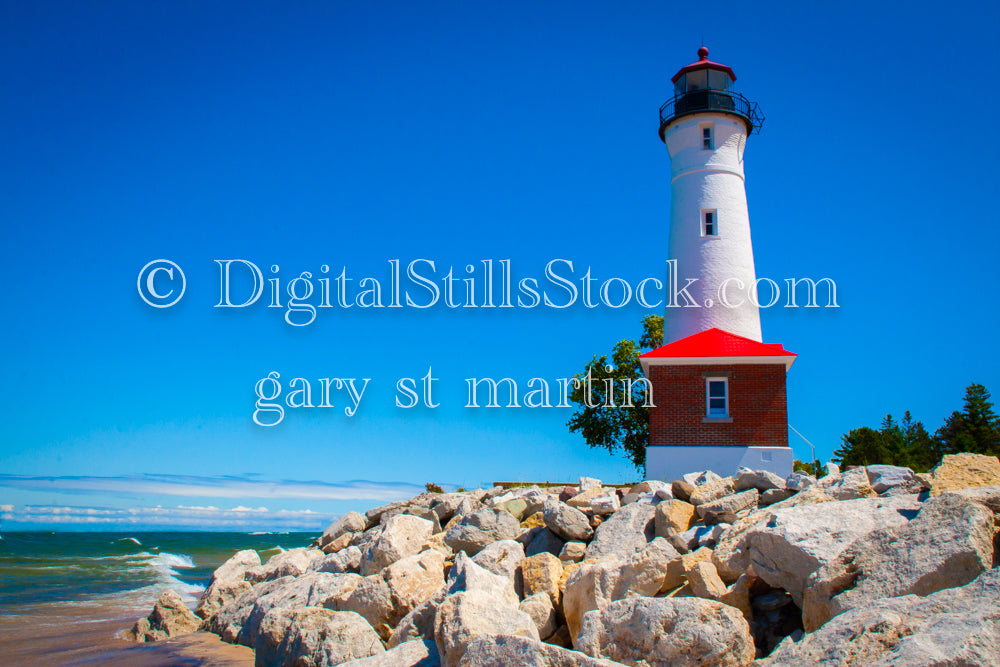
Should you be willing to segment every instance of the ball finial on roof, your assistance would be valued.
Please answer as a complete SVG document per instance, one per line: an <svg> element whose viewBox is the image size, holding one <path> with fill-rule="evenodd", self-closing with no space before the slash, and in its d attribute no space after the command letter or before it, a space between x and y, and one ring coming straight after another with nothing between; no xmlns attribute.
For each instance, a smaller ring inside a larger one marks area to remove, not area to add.
<svg viewBox="0 0 1000 667"><path fill-rule="evenodd" d="M707 60L709 49L705 46L701 46L698 50L698 55L700 60Z"/></svg>

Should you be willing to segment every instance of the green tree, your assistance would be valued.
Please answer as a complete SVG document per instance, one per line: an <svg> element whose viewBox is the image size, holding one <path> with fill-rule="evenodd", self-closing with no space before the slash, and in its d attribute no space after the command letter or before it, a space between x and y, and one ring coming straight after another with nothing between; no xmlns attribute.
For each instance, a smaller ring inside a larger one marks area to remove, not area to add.
<svg viewBox="0 0 1000 667"><path fill-rule="evenodd" d="M1000 455L1000 424L994 411L990 392L983 385L972 383L966 388L963 412L954 411L945 421L944 425L936 432L935 437L943 454L966 452L993 455Z"/></svg>
<svg viewBox="0 0 1000 667"><path fill-rule="evenodd" d="M859 427L842 436L842 447L833 452L832 460L838 463L843 468L853 465L864 465L888 463L888 453L884 444L882 433L869 427Z"/></svg>
<svg viewBox="0 0 1000 667"><path fill-rule="evenodd" d="M642 320L643 334L638 341L626 339L619 342L610 355L595 356L582 373L576 375L569 397L578 407L567 424L571 432L580 433L589 446L605 449L611 453L623 452L639 470L645 467L645 451L649 436L649 409L647 405L646 385L638 357L643 351L660 347L662 340L663 316L649 315Z"/></svg>
<svg viewBox="0 0 1000 667"><path fill-rule="evenodd" d="M921 422L913 419L910 412L906 411L900 425L903 438L903 463L898 464L907 466L917 472L925 472L931 469L941 458L938 443L930 435Z"/></svg>

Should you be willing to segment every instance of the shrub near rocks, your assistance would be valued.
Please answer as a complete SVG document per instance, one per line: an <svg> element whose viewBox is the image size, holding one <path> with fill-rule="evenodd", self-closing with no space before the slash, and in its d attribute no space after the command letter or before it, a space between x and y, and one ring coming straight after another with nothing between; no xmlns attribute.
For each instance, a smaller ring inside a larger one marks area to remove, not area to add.
<svg viewBox="0 0 1000 667"><path fill-rule="evenodd" d="M255 647L258 665L334 665L413 667L476 665L602 666L745 665L760 657L767 666L815 664L998 664L997 551L1000 520L1000 479L991 476L1000 463L994 457L948 456L926 479L885 465L851 469L819 479L797 473L782 481L765 472L741 470L732 478L702 472L671 484L649 481L620 492L589 478L575 487L472 490L447 494L425 494L338 519L314 545L321 549L292 549L261 563L255 552L241 552L218 568L194 616L179 599L161 600L148 619L141 619L129 636L142 642L193 632L202 622L225 640Z"/></svg>

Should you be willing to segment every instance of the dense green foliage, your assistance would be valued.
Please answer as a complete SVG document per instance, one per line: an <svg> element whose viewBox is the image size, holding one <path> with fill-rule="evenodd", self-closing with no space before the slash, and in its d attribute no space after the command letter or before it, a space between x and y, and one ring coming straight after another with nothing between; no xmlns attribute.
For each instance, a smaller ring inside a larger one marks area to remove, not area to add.
<svg viewBox="0 0 1000 667"><path fill-rule="evenodd" d="M973 383L966 388L963 411L954 411L932 437L919 420L914 420L908 410L900 422L896 422L890 414L886 416L877 430L869 427L856 428L842 436L842 446L833 453L833 460L839 462L841 466L880 464L905 466L919 472L927 471L937 463L943 455L964 452L1000 455L1000 421L994 412L989 391L982 385Z"/></svg>
<svg viewBox="0 0 1000 667"><path fill-rule="evenodd" d="M643 319L643 334L638 341L626 339L619 342L610 355L595 356L582 373L573 377L579 381L571 390L569 398L579 407L567 424L571 432L580 433L590 447L601 447L612 453L623 452L639 470L645 467L645 451L649 435L649 409L646 405L646 385L639 361L639 355L647 350L659 347L662 340L663 316L650 315Z"/></svg>
<svg viewBox="0 0 1000 667"><path fill-rule="evenodd" d="M818 460L809 463L796 459L793 463L793 471L800 472L820 478L826 475L827 473L825 466Z"/></svg>

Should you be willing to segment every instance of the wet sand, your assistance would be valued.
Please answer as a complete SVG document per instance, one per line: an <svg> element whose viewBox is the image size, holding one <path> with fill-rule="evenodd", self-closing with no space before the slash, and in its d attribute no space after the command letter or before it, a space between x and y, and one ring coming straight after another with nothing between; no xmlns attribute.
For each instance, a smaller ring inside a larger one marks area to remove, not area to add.
<svg viewBox="0 0 1000 667"><path fill-rule="evenodd" d="M206 666L227 667L252 667L254 660L253 652L245 647L227 644L212 633L200 632L175 639L146 644L131 643L117 638L119 632L130 627L138 617L134 610L108 608L106 604L86 603L44 603L4 609L0 616L0 664L43 665L57 667L104 665L115 667L160 667L167 666L190 667Z"/></svg>

